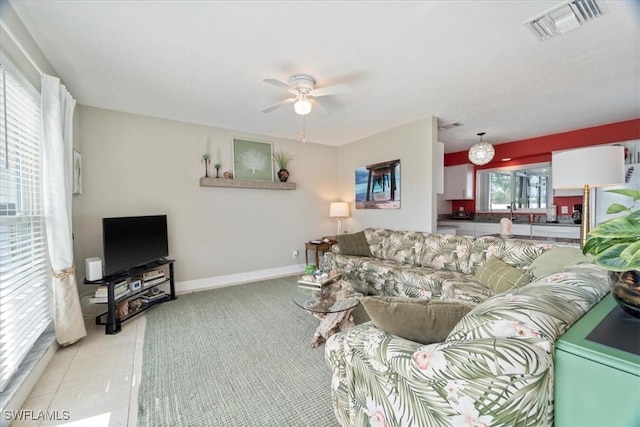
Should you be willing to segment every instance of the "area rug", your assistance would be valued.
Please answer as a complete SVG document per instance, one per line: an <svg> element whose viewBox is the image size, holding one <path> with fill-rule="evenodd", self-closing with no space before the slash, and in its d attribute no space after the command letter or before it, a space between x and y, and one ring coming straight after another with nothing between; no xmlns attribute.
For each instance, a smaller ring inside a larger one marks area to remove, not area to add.
<svg viewBox="0 0 640 427"><path fill-rule="evenodd" d="M182 295L177 300L162 304L147 313L143 353L142 377L138 397L138 425L143 427L170 426L337 426L330 399L331 372L324 360L324 346L312 350L309 344L319 321L293 303L289 295L296 278L288 277Z"/></svg>

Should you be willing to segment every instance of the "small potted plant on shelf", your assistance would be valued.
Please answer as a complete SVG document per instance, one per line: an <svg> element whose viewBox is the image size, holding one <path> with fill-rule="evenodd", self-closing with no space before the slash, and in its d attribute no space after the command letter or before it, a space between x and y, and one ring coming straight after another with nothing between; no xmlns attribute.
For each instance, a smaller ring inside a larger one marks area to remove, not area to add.
<svg viewBox="0 0 640 427"><path fill-rule="evenodd" d="M289 176L288 170L286 169L288 162L293 159L284 151L273 152L273 157L279 169L277 173L278 178L280 182L286 182Z"/></svg>
<svg viewBox="0 0 640 427"><path fill-rule="evenodd" d="M205 167L205 177L209 177L208 172L208 166L210 163L210 157L208 153L204 153L203 155L202 153L201 163L204 163Z"/></svg>
<svg viewBox="0 0 640 427"><path fill-rule="evenodd" d="M627 312L640 319L640 209L636 206L626 206L619 203L614 203L607 209L607 214L621 214L616 217L601 223L589 232L587 240L583 249L583 254L590 254L594 256L593 263L609 271L609 278L612 294L617 303ZM634 203L640 202L640 191L631 189L615 189L608 192L619 194L631 198Z"/></svg>
<svg viewBox="0 0 640 427"><path fill-rule="evenodd" d="M214 168L216 169L216 178L220 178L219 175L219 169L221 168L221 164L222 163L218 162L214 164Z"/></svg>

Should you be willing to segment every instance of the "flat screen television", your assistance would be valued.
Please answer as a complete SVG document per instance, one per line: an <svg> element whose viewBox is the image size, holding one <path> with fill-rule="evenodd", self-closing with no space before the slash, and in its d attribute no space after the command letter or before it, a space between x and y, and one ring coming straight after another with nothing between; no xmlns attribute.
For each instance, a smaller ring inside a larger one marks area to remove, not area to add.
<svg viewBox="0 0 640 427"><path fill-rule="evenodd" d="M124 272L135 267L141 266L168 256L167 215L154 215L152 216L141 216L125 217L103 218L102 222L103 226L104 275L108 276Z"/></svg>

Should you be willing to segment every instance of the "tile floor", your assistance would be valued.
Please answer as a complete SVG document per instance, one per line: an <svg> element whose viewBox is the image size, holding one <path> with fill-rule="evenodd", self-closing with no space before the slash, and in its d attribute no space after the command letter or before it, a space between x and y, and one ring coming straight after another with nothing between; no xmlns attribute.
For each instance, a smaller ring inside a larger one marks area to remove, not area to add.
<svg viewBox="0 0 640 427"><path fill-rule="evenodd" d="M103 326L97 326L91 321L87 321L87 329L88 335L77 344L58 350L23 406L22 410L57 412L60 419L65 414L61 411L68 411L69 419L65 421L17 421L11 424L12 427L52 426L135 427L137 419L137 404L138 390L141 374L144 331L147 317L143 314L123 324L121 333L114 335L105 335Z"/></svg>

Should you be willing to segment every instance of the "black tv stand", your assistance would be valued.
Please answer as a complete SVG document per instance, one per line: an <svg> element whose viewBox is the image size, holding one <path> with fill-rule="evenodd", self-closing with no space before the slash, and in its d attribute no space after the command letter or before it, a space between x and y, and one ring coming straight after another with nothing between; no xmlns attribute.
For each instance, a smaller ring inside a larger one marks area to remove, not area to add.
<svg viewBox="0 0 640 427"><path fill-rule="evenodd" d="M155 306L163 302L177 299L175 294L174 265L175 260L167 259L160 259L142 266L133 268L123 273L107 276L100 280L96 281L89 281L85 278L84 283L88 285L107 285L107 310L97 316L95 320L97 325L105 325L105 334L116 334L120 332L122 323ZM143 296L150 288L165 284L168 282L170 291L165 298L161 298L148 303L144 303L136 310L130 312L123 317L119 317L116 306L126 301L132 301ZM130 284L132 281L143 280L144 273L162 268L168 269L168 278L165 271L164 280L157 282L151 282L144 284L137 290L131 290L126 294L116 299L114 290L116 284L126 281Z"/></svg>

